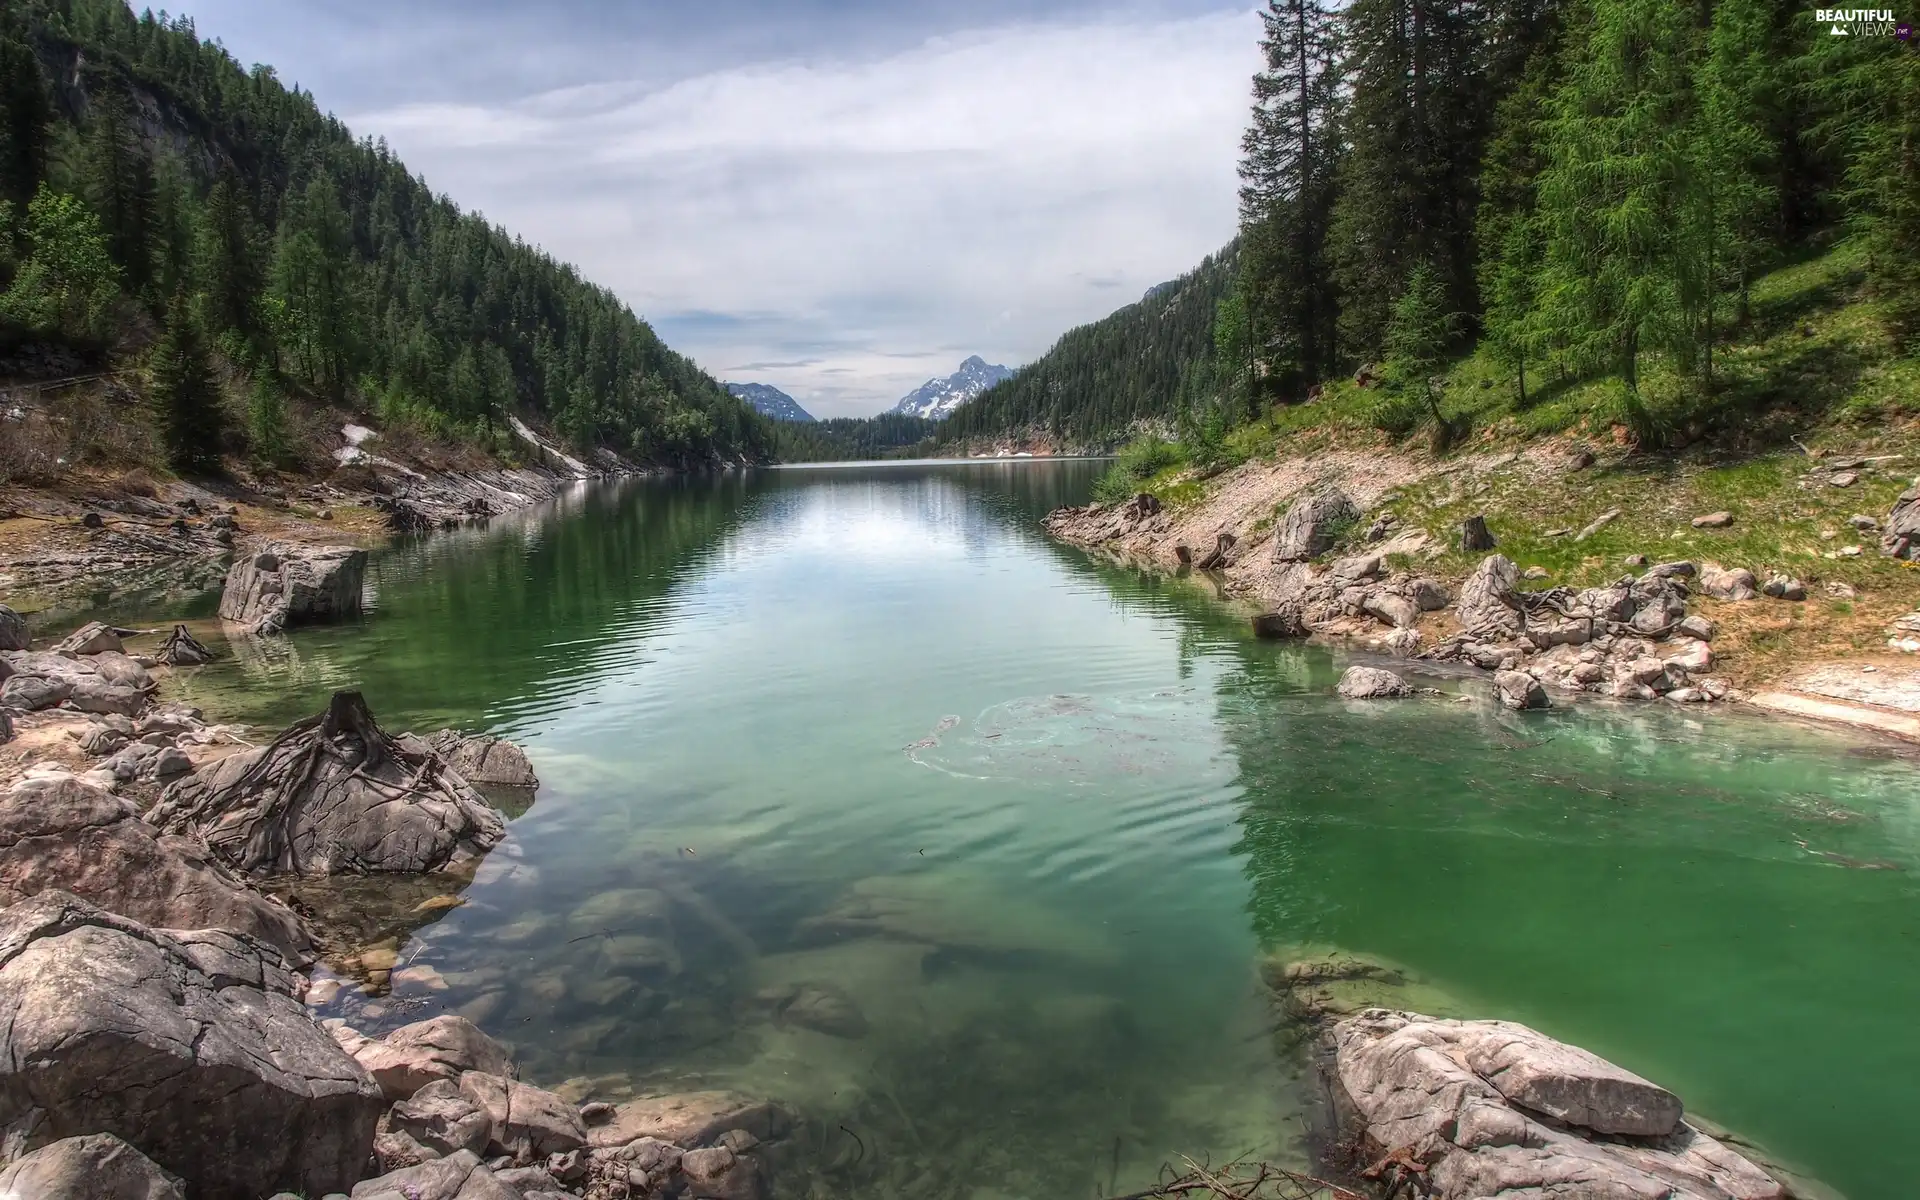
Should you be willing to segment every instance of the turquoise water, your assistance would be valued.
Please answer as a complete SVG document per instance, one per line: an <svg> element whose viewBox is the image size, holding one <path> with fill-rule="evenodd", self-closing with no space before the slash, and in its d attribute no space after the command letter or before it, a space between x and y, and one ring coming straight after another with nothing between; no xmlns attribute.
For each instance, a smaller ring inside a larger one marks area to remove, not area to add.
<svg viewBox="0 0 1920 1200"><path fill-rule="evenodd" d="M1175 1156L1299 1155L1303 1086L1276 1047L1256 968L1263 952L1323 944L1403 962L1466 1012L1519 1019L1620 1061L1853 1198L1901 1195L1920 1164L1905 1118L1920 1107L1920 919L1920 773L1885 747L1779 724L1645 706L1510 715L1481 701L1352 705L1330 695L1341 663L1325 649L1260 643L1201 585L1122 570L1040 537L1040 514L1084 498L1103 463L1004 462L797 469L584 489L549 510L386 551L373 564L374 611L356 626L298 631L277 653L229 658L184 683L219 714L271 725L316 710L331 687L359 686L388 728L484 727L525 744L544 784L453 911L406 921L392 994L347 993L335 1008L375 1027L458 1009L516 1045L528 1079L583 1095L723 1085L778 1095L808 1117L807 1147L838 1174L789 1173L797 1195L1088 1197L1143 1187ZM835 1036L779 1010L805 985L859 1011ZM1439 682L1479 698L1483 683Z"/></svg>

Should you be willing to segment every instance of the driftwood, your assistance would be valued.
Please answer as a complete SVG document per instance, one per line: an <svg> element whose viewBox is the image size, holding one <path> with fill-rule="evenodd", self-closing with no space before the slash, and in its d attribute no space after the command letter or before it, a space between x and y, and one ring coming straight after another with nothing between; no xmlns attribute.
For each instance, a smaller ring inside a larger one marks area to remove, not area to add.
<svg viewBox="0 0 1920 1200"><path fill-rule="evenodd" d="M1463 552L1483 552L1493 550L1498 543L1488 528L1484 514L1477 514L1464 519L1461 526L1460 547Z"/></svg>
<svg viewBox="0 0 1920 1200"><path fill-rule="evenodd" d="M1109 1198L1113 1200L1159 1200L1178 1197L1217 1197L1223 1200L1366 1200L1363 1194L1332 1182L1279 1167L1269 1163L1236 1161L1214 1170L1183 1156L1184 1173L1169 1178L1152 1188ZM1172 1175L1172 1167L1163 1166L1162 1176Z"/></svg>
<svg viewBox="0 0 1920 1200"><path fill-rule="evenodd" d="M194 638L184 624L176 624L172 632L163 643L156 657L161 662L171 666L185 666L200 665L211 661L215 656L211 650Z"/></svg>
<svg viewBox="0 0 1920 1200"><path fill-rule="evenodd" d="M200 838L225 864L239 871L328 875L436 871L471 862L505 837L504 819L427 743L410 735L393 738L378 727L359 692L335 692L326 712L294 724L265 747L229 757L169 787L148 818L164 831Z"/></svg>

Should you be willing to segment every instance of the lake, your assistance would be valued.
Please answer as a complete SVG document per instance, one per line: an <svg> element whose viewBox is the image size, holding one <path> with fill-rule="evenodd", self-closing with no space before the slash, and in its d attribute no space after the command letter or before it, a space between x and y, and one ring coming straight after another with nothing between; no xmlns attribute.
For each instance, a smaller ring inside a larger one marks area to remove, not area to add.
<svg viewBox="0 0 1920 1200"><path fill-rule="evenodd" d="M1325 648L1259 642L1202 579L1155 578L1046 541L1037 522L1050 507L1084 501L1104 462L1039 461L831 466L586 486L547 508L376 554L366 618L235 653L180 683L215 716L275 726L318 710L333 687L357 686L387 729L485 729L525 745L544 784L453 910L411 922L397 946L406 968L390 995L346 991L327 1011L378 1029L457 1009L515 1046L526 1078L582 1096L726 1086L779 1097L805 1116L810 1149L843 1169L812 1196L1087 1198L1143 1188L1177 1156L1300 1160L1304 1087L1259 979L1263 956L1329 946L1400 963L1463 1013L1520 1020L1628 1066L1854 1199L1903 1194L1920 1161L1905 1121L1920 1108L1919 772L1888 746L1720 712L1594 704L1516 715L1492 706L1484 678L1435 681L1475 699L1349 704L1331 694L1343 662Z"/></svg>

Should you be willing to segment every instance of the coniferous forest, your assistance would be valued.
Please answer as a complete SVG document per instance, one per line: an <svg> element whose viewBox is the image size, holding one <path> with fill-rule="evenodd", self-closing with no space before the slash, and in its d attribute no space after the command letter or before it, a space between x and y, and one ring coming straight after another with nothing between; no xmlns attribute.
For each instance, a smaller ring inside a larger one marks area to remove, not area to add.
<svg viewBox="0 0 1920 1200"><path fill-rule="evenodd" d="M217 42L201 41L189 19L133 14L121 0L10 0L0 11L0 344L58 345L99 361L141 355L168 455L182 471L214 467L222 448L268 460L285 451L289 394L505 449L507 415L529 414L581 449L605 447L643 462L684 466L772 457L773 425L667 346L609 291L430 189L381 143L356 138L304 91L283 85L269 67L242 68ZM222 378L247 391L243 403L220 395Z"/></svg>
<svg viewBox="0 0 1920 1200"><path fill-rule="evenodd" d="M1755 324L1754 286L1766 273L1821 254L1844 256L1838 277L1906 356L1920 343L1920 42L1833 33L1807 7L1778 0L1350 0L1270 0L1242 158L1241 227L1234 254L1189 279L1231 266L1205 322L1156 320L1149 301L1067 335L1050 353L953 416L950 430L969 434L1023 424L1094 441L1122 436L1136 418L1233 425L1318 399L1323 386L1372 363L1392 392L1366 408L1368 422L1395 435L1425 429L1442 449L1467 431L1470 404L1448 399L1428 380L1464 354L1498 375L1508 410L1522 412L1572 385L1600 386L1609 418L1645 445L1733 403L1773 402L1781 387L1730 387L1727 352L1769 333Z"/></svg>

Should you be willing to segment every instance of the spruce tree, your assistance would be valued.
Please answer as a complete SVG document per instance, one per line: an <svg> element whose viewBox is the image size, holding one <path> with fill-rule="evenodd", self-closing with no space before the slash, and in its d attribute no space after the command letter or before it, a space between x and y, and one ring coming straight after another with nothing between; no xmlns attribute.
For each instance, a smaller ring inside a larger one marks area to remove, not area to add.
<svg viewBox="0 0 1920 1200"><path fill-rule="evenodd" d="M151 161L134 125L131 103L123 84L114 79L97 88L91 96L83 163L86 197L101 222L110 254L120 267L128 292L143 296L153 277L153 235L155 188Z"/></svg>
<svg viewBox="0 0 1920 1200"><path fill-rule="evenodd" d="M203 315L210 330L217 333L233 332L248 340L260 333L255 300L263 286L258 232L236 177L224 172L210 189L201 216L195 250L195 278L203 298Z"/></svg>
<svg viewBox="0 0 1920 1200"><path fill-rule="evenodd" d="M186 295L177 293L169 304L163 336L153 349L151 363L151 397L158 411L169 460L176 470L192 474L213 474L219 472L224 422L219 389L205 342L193 318Z"/></svg>
<svg viewBox="0 0 1920 1200"><path fill-rule="evenodd" d="M17 214L25 212L46 172L54 109L45 74L27 36L25 24L11 6L0 11L0 202L10 203Z"/></svg>
<svg viewBox="0 0 1920 1200"><path fill-rule="evenodd" d="M1533 316L1544 247L1544 232L1537 208L1536 179L1546 161L1544 114L1553 89L1557 58L1549 44L1539 43L1524 74L1501 101L1495 115L1480 174L1481 199L1475 229L1479 259L1477 271L1484 340L1496 360L1515 369L1520 405L1529 403L1527 367L1540 356Z"/></svg>
<svg viewBox="0 0 1920 1200"><path fill-rule="evenodd" d="M1417 415L1413 423L1425 426L1435 453L1442 453L1451 446L1457 431L1443 413L1433 382L1436 373L1445 363L1458 329L1458 314L1450 310L1446 289L1439 273L1428 263L1420 263L1411 271L1401 295L1395 301L1384 339L1389 365L1405 395L1411 396Z"/></svg>

